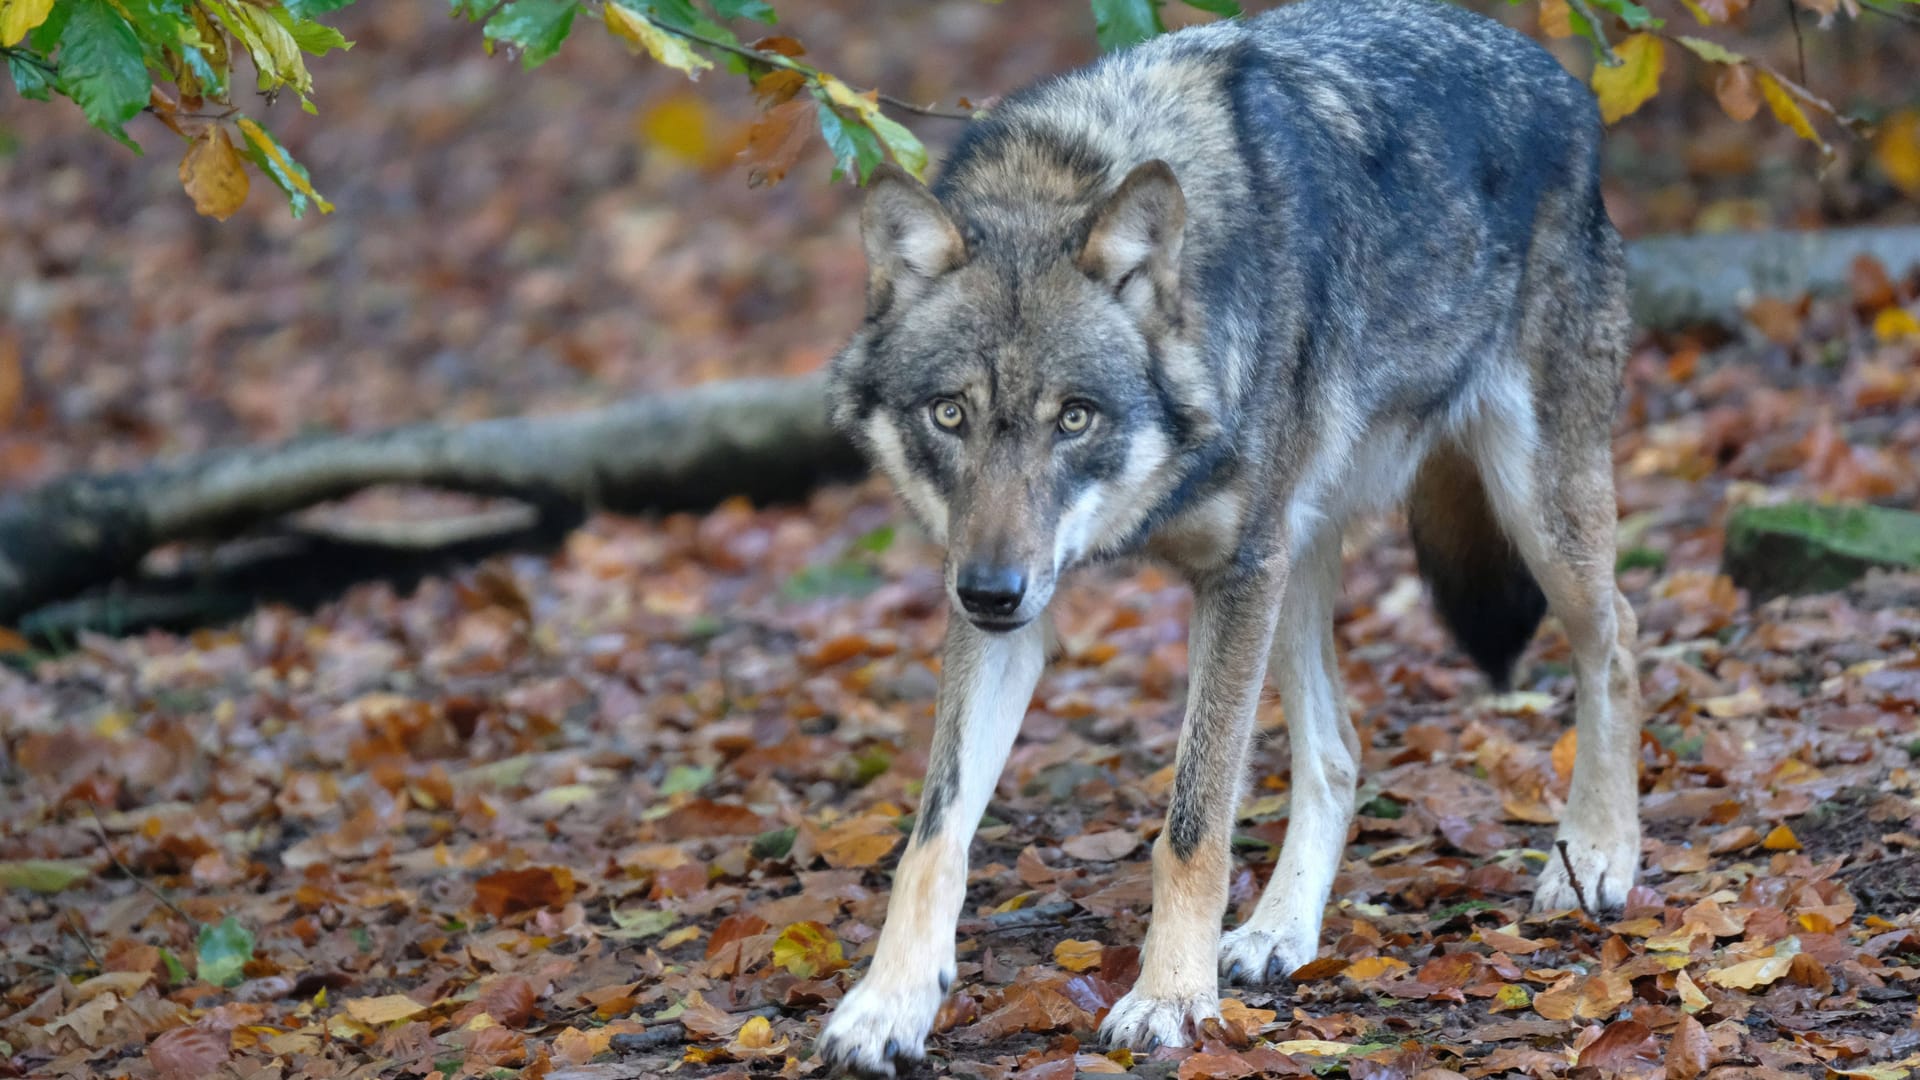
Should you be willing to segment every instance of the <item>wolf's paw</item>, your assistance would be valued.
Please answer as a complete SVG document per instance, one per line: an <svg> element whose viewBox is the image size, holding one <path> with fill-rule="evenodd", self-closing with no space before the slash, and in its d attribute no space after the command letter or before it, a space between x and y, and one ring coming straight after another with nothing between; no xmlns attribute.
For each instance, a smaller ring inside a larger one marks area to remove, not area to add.
<svg viewBox="0 0 1920 1080"><path fill-rule="evenodd" d="M916 1062L924 1057L924 1044L946 992L933 980L917 986L880 988L870 981L862 981L839 1003L814 1047L833 1074L850 1074L861 1077L894 1077L896 1062Z"/></svg>
<svg viewBox="0 0 1920 1080"><path fill-rule="evenodd" d="M1270 928L1251 922L1224 934L1219 952L1220 972L1226 983L1247 986L1271 985L1278 983L1295 970L1313 960L1317 953L1317 926L1310 930L1284 926Z"/></svg>
<svg viewBox="0 0 1920 1080"><path fill-rule="evenodd" d="M1203 1019L1220 1015L1217 993L1213 991L1182 997L1165 998L1146 996L1135 989L1116 1002L1101 1025L1100 1038L1105 1045L1116 1048L1124 1047L1145 1053L1161 1045L1190 1046L1198 1041Z"/></svg>
<svg viewBox="0 0 1920 1080"><path fill-rule="evenodd" d="M1614 838L1598 844L1583 838L1566 837L1567 851L1564 859L1556 846L1548 851L1548 860L1537 883L1533 904L1534 911L1561 911L1581 907L1580 893L1584 892L1587 904L1596 911L1618 909L1625 905L1627 894L1637 879L1640 852L1637 834ZM1572 868L1572 878L1568 872L1569 862Z"/></svg>

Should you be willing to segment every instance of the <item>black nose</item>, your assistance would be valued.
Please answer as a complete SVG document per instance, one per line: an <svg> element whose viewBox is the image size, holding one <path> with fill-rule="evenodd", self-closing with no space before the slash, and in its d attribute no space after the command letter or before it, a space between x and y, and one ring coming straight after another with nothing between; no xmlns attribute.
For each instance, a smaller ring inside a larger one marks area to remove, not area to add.
<svg viewBox="0 0 1920 1080"><path fill-rule="evenodd" d="M959 597L966 610L976 616L1004 617L1013 614L1019 607L1024 596L1025 576L1017 569L971 563L960 570L956 584Z"/></svg>

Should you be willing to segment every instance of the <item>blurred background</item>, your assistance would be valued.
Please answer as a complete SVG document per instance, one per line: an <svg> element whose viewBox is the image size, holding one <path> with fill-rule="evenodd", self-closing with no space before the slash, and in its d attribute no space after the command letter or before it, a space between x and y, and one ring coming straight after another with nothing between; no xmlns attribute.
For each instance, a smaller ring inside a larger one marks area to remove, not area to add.
<svg viewBox="0 0 1920 1080"><path fill-rule="evenodd" d="M356 46L313 60L319 115L305 116L291 97L270 108L236 92L306 166L338 212L292 220L281 197L258 177L246 208L225 224L199 217L179 187L176 140L147 115L129 128L149 149L141 157L90 130L72 104L0 99L0 489L19 489L68 470L126 467L211 446L282 439L302 432L366 430L424 417L450 419L561 409L722 376L801 372L821 365L859 317L862 273L851 184L826 181L831 164L818 136L784 183L752 190L737 157L757 109L745 80L716 69L696 84L584 26L546 66L527 72L510 56L485 56L479 29L432 3L358 5L329 17ZM1822 124L1837 153L1831 164L1766 113L1740 124L1720 111L1707 66L1672 48L1661 95L1615 127L1608 149L1608 204L1626 234L1920 220L1867 141ZM810 63L916 102L981 101L1095 56L1093 18L1086 4L1026 0L885 4L832 0L785 5L778 31L806 43ZM1806 82L1841 108L1875 118L1920 105L1920 29L1868 11L1822 32L1803 10ZM1756 4L1727 39L1794 73L1799 63L1785 5ZM961 123L899 114L927 143L937 162ZM1538 36L1536 5L1470 4ZM1591 66L1587 43L1576 38L1549 43L1576 72ZM1168 22L1207 17L1172 4Z"/></svg>

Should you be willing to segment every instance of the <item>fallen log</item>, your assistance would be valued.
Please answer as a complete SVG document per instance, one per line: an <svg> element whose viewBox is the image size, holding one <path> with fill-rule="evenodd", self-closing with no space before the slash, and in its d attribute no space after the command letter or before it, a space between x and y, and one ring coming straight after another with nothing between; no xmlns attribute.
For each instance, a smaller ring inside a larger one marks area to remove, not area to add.
<svg viewBox="0 0 1920 1080"><path fill-rule="evenodd" d="M731 494L764 502L797 499L824 482L860 475L863 463L826 422L821 373L803 377L716 383L576 414L495 419L459 426L423 424L375 434L304 439L273 448L233 448L127 473L71 476L0 502L0 625L17 624L26 612L133 573L147 553L166 543L233 538L290 513L376 485L403 484L518 498L536 507L640 512L708 508ZM1897 279L1920 271L1920 225L1804 233L1759 233L1649 239L1628 245L1630 280L1635 317L1644 328L1669 329L1706 322L1733 323L1755 298L1844 288L1856 257L1874 257Z"/></svg>
<svg viewBox="0 0 1920 1080"><path fill-rule="evenodd" d="M178 541L230 537L289 513L379 484L405 484L516 498L538 507L584 507L632 513L707 508L726 494L742 494L762 502L798 499L824 482L860 475L864 467L857 454L827 423L821 375L715 383L581 413L497 419L456 426L417 425L374 434L301 439L272 449L242 448L213 452L129 473L71 476L0 503L0 625L42 605L132 572L154 547Z"/></svg>

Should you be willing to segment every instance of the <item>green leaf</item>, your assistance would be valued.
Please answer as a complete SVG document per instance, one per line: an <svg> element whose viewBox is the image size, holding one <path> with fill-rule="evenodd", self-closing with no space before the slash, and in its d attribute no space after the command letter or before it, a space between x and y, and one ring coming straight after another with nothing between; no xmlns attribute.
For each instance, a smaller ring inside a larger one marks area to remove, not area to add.
<svg viewBox="0 0 1920 1080"><path fill-rule="evenodd" d="M282 0L282 9L296 21L307 21L318 15L338 10L352 4L356 0ZM456 0L455 7L460 3Z"/></svg>
<svg viewBox="0 0 1920 1080"><path fill-rule="evenodd" d="M875 111L864 117L867 124L891 153L900 166L917 178L923 178L928 162L927 152L923 144L907 128L881 113Z"/></svg>
<svg viewBox="0 0 1920 1080"><path fill-rule="evenodd" d="M628 940L633 940L657 935L672 927L678 920L677 913L664 909L643 907L624 911L615 907L610 913L613 923L619 928L616 933L606 935Z"/></svg>
<svg viewBox="0 0 1920 1080"><path fill-rule="evenodd" d="M691 766L684 764L677 764L670 768L661 785L660 794L666 796L685 792L689 793L697 791L711 781L716 773L711 766Z"/></svg>
<svg viewBox="0 0 1920 1080"><path fill-rule="evenodd" d="M818 101L818 116L823 136L836 161L832 179L837 181L851 169L863 185L871 173L885 158L885 153L876 134L862 123L846 120L828 102Z"/></svg>
<svg viewBox="0 0 1920 1080"><path fill-rule="evenodd" d="M1619 17L1628 27L1636 30L1655 29L1664 26L1664 20L1655 16L1645 7L1633 0L1592 0L1593 6L1612 13Z"/></svg>
<svg viewBox="0 0 1920 1080"><path fill-rule="evenodd" d="M494 0L450 0L450 7L454 15L465 18L469 21L478 21L492 11L496 5Z"/></svg>
<svg viewBox="0 0 1920 1080"><path fill-rule="evenodd" d="M177 986L186 984L190 979L184 965L171 950L162 948L161 953L162 961L167 970L169 984Z"/></svg>
<svg viewBox="0 0 1920 1080"><path fill-rule="evenodd" d="M201 981L220 986L231 986L241 981L244 966L251 959L255 945L254 934L230 915L217 924L206 924L201 927L196 945L198 977Z"/></svg>
<svg viewBox="0 0 1920 1080"><path fill-rule="evenodd" d="M739 44L739 39L732 31L708 19L688 0L626 0L624 5L643 12L652 18L669 26L687 30L733 44Z"/></svg>
<svg viewBox="0 0 1920 1080"><path fill-rule="evenodd" d="M7 55L8 68L17 92L24 98L41 101L50 101L50 89L52 85L52 77L46 68L28 58L28 54L14 52Z"/></svg>
<svg viewBox="0 0 1920 1080"><path fill-rule="evenodd" d="M762 0L713 0L713 7L722 18L746 18L768 24L777 22L777 15L772 6Z"/></svg>
<svg viewBox="0 0 1920 1080"><path fill-rule="evenodd" d="M0 862L0 887L43 893L58 893L90 877L92 872L86 863L67 860L26 860L11 862Z"/></svg>
<svg viewBox="0 0 1920 1080"><path fill-rule="evenodd" d="M891 525L883 525L853 540L853 547L874 554L882 554L891 547L896 538L896 528Z"/></svg>
<svg viewBox="0 0 1920 1080"><path fill-rule="evenodd" d="M316 56L323 55L335 49L350 50L353 43L347 39L336 29L314 21L300 21L287 17L284 9L278 13L280 20L303 51Z"/></svg>
<svg viewBox="0 0 1920 1080"><path fill-rule="evenodd" d="M569 34L573 19L579 7L577 0L513 0L505 5L485 24L484 36L491 41L504 41L522 49L522 65L527 69L535 68L555 55Z"/></svg>
<svg viewBox="0 0 1920 1080"><path fill-rule="evenodd" d="M1225 18L1232 18L1240 16L1242 12L1236 0L1183 0L1189 6Z"/></svg>
<svg viewBox="0 0 1920 1080"><path fill-rule="evenodd" d="M786 858L790 853L797 836L797 827L790 826L769 830L758 835L751 844L750 851L753 857L764 860L777 860Z"/></svg>
<svg viewBox="0 0 1920 1080"><path fill-rule="evenodd" d="M1706 61L1725 64L1738 64L1747 60L1744 55L1732 51L1712 41L1696 37L1682 35L1676 39L1690 51Z"/></svg>
<svg viewBox="0 0 1920 1080"><path fill-rule="evenodd" d="M1164 32L1165 28L1159 12L1160 0L1092 0L1097 42L1103 51L1110 51L1131 46Z"/></svg>
<svg viewBox="0 0 1920 1080"><path fill-rule="evenodd" d="M71 14L60 37L58 88L78 104L90 123L138 150L122 126L140 112L149 100L151 86L141 45L131 25L105 0L72 0L67 5Z"/></svg>

